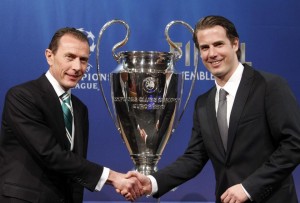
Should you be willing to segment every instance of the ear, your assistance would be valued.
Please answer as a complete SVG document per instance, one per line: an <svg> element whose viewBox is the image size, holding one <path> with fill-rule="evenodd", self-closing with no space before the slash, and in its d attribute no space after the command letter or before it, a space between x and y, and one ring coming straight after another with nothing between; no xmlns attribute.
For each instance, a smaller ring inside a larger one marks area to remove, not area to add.
<svg viewBox="0 0 300 203"><path fill-rule="evenodd" d="M237 38L236 37L232 44L233 48L234 48L235 52L239 49L239 39Z"/></svg>
<svg viewBox="0 0 300 203"><path fill-rule="evenodd" d="M53 53L50 49L46 49L45 52L45 56L47 61L50 67L51 65L52 67L53 62L53 58L54 54Z"/></svg>

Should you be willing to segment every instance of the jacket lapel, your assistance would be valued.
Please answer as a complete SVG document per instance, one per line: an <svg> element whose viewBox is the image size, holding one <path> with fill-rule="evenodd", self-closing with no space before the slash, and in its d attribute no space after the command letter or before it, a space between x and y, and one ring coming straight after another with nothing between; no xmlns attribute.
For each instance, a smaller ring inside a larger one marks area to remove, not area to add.
<svg viewBox="0 0 300 203"><path fill-rule="evenodd" d="M226 159L227 160L231 151L233 143L235 138L238 125L240 118L247 100L252 84L254 72L252 68L245 64L244 65L244 69L240 84L238 88L237 92L231 113L230 118L230 122L228 132L228 141Z"/></svg>
<svg viewBox="0 0 300 203"><path fill-rule="evenodd" d="M82 147L84 142L83 138L81 131L82 131L81 127L83 122L81 118L82 115L80 115L79 108L78 109L76 101L72 99L73 110L74 116L74 124L75 128L74 139L74 147L73 151L77 153L78 154L83 156L83 149Z"/></svg>
<svg viewBox="0 0 300 203"><path fill-rule="evenodd" d="M67 147L67 143L69 142L66 135L63 113L59 99L53 87L45 75L42 75L38 80L43 91L43 95L41 95L43 100L43 101L47 101L47 109L49 109L50 113L53 116L48 115L52 121L53 122L55 123L56 129L56 130L52 132L57 132L59 133L54 133L54 137L55 135L57 139L66 149Z"/></svg>

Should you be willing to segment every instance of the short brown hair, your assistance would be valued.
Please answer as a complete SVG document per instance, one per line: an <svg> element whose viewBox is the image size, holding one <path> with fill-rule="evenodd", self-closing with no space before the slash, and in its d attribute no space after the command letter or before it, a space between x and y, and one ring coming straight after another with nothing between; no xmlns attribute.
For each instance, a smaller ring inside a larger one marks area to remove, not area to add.
<svg viewBox="0 0 300 203"><path fill-rule="evenodd" d="M66 27L58 30L56 32L53 36L51 41L48 47L48 49L49 49L55 54L57 50L59 45L59 41L61 38L63 36L67 34L74 36L75 38L80 40L89 44L89 41L87 37L84 33L80 31L75 28Z"/></svg>

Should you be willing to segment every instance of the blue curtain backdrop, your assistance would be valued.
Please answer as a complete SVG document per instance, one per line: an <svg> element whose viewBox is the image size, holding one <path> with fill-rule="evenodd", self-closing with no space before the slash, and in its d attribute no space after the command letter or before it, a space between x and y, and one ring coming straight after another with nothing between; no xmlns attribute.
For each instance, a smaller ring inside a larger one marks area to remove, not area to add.
<svg viewBox="0 0 300 203"><path fill-rule="evenodd" d="M96 51L95 47L100 29L107 21L114 19L121 19L127 22L131 29L131 35L127 44L119 50L170 51L170 48L164 37L165 26L172 20L182 20L188 23L193 27L200 17L212 14L225 16L234 22L240 35L240 40L245 48L245 62L251 62L255 68L276 73L286 78L297 98L300 102L299 80L300 70L299 60L300 34L300 0L274 0L270 1L252 0L233 0L229 1L207 0L96 0L0 0L0 113L2 114L3 102L6 91L12 86L38 77L48 69L44 53L53 34L57 29L65 26L80 28L89 35L89 39L91 43L91 56L89 70L81 82L72 92L77 95L86 103L90 111L90 139L88 155L89 159L118 171L125 172L132 169L133 165L126 148L109 115L99 90L96 71ZM189 139L192 125L192 114L193 106L196 96L202 93L215 83L212 78L200 62L194 91L186 111L178 127L166 147L158 165L159 169L170 163L183 153ZM215 183L213 170L210 162L197 177L181 186L174 192L170 192L161 198L162 201L214 201L214 187ZM109 81L105 76L117 66L111 54L111 47L125 36L124 28L120 25L113 25L104 33L100 48L100 64L103 68L103 80L105 91L109 88ZM185 57L189 54L194 55L194 48L184 49L189 45L193 46L190 32L182 26L175 26L170 29L170 36L176 42L181 43L184 50L183 57L177 64L177 69L186 72L186 87L191 83L190 73L193 69L193 57L189 60ZM106 186L100 193L85 192L85 201L120 201L124 199L115 193L112 187ZM298 195L300 197L300 168L298 167L294 172Z"/></svg>

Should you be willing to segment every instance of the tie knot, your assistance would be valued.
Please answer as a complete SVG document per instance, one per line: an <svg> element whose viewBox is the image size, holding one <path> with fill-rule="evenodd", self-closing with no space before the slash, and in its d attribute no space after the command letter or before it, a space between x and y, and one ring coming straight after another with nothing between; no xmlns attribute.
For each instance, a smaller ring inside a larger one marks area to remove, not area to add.
<svg viewBox="0 0 300 203"><path fill-rule="evenodd" d="M64 103L70 104L70 94L66 92L65 93L60 96L60 97Z"/></svg>
<svg viewBox="0 0 300 203"><path fill-rule="evenodd" d="M223 89L221 88L219 91L219 101L223 101L226 100L226 97L228 93Z"/></svg>

